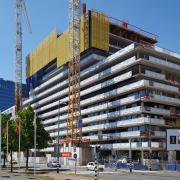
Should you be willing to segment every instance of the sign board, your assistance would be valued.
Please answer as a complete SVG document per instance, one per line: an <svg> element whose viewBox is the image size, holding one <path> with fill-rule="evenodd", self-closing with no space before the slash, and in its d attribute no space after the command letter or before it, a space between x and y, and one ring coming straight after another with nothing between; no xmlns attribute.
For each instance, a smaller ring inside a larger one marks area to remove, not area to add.
<svg viewBox="0 0 180 180"><path fill-rule="evenodd" d="M70 152L61 152L60 155L60 157L72 157L72 153Z"/></svg>
<svg viewBox="0 0 180 180"><path fill-rule="evenodd" d="M78 154L74 153L73 158L76 159L77 159L77 155Z"/></svg>
<svg viewBox="0 0 180 180"><path fill-rule="evenodd" d="M176 151L180 150L180 129L167 129L167 150L171 151L174 150L178 150Z"/></svg>
<svg viewBox="0 0 180 180"><path fill-rule="evenodd" d="M73 147L73 152L76 153L76 147Z"/></svg>

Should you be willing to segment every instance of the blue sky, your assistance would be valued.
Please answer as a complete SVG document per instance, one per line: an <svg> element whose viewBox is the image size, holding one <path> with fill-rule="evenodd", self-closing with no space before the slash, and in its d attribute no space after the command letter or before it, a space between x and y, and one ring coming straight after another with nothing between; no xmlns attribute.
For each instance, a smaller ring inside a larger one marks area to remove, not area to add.
<svg viewBox="0 0 180 180"><path fill-rule="evenodd" d="M85 0L81 2L87 2L87 9L91 9L93 8L98 10L103 11L110 16L123 20L125 20L132 24L150 32L157 34L159 36L158 40L159 40L158 46L163 47L176 52L180 52L180 5L180 0ZM32 28L33 33L29 34L26 26L25 25L25 21L23 21L23 81L25 81L25 56L52 30L56 27L62 32L67 28L68 22L68 0L26 0L26 4ZM9 80L14 80L15 44L15 0L0 0L0 77Z"/></svg>

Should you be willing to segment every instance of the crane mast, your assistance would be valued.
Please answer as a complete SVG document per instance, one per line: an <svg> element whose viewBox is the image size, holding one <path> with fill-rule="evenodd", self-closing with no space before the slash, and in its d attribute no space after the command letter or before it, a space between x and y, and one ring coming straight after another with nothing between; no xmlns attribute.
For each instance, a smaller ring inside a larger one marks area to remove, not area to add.
<svg viewBox="0 0 180 180"><path fill-rule="evenodd" d="M15 52L16 56L15 63L15 109L16 115L19 110L20 110L22 102L22 27L21 23L22 15L22 0L16 0L16 41Z"/></svg>
<svg viewBox="0 0 180 180"><path fill-rule="evenodd" d="M20 149L21 139L21 127L20 118L18 117L18 113L21 109L22 105L22 14L24 14L27 25L29 29L30 34L31 33L31 29L28 17L24 0L16 0L16 34L15 32L16 37L15 54L15 106L16 124L16 131L19 135L19 151L18 155L19 169L20 167L20 153L21 147Z"/></svg>
<svg viewBox="0 0 180 180"><path fill-rule="evenodd" d="M22 16L23 14L26 21L27 26L30 33L32 32L27 12L26 7L24 0L16 0L16 38L15 55L15 113L17 114L20 109L21 109L22 101Z"/></svg>
<svg viewBox="0 0 180 180"><path fill-rule="evenodd" d="M67 127L67 137L72 139L80 139L82 135L82 123L81 119L80 100L80 17L81 1L79 0L69 0L69 48L70 52L69 71L69 91L68 106Z"/></svg>

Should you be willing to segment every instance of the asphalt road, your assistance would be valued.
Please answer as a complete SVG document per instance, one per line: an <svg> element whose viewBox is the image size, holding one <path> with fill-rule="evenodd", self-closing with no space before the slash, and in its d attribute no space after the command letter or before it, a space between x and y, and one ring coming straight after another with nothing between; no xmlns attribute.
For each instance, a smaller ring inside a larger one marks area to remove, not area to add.
<svg viewBox="0 0 180 180"><path fill-rule="evenodd" d="M173 173L168 172L165 174L157 174L159 173L150 174L146 172L139 173L135 172L131 174L128 172L120 172L122 171L115 172L113 169L112 172L107 171L101 172L99 173L99 177L103 177L107 179L108 180L180 180L180 172L175 174L177 175L173 177ZM87 175L93 177L94 177L95 174L94 171L88 171L84 168L82 167L78 167L77 170L77 174ZM72 167L71 170L72 173L74 171Z"/></svg>
<svg viewBox="0 0 180 180"><path fill-rule="evenodd" d="M127 171L114 171L113 168L111 172L110 169L109 169L99 173L99 176L104 178L102 179L111 180L180 180L180 172L175 174L171 172L162 172L158 174L159 173L151 173L151 174L145 171L146 172L134 172L131 174ZM37 179L34 177L28 176L24 176L20 174L12 174L10 173L8 174L4 172L0 172L0 180L12 179L13 180L22 180ZM85 176L91 177L90 179L94 180L95 174L95 172L93 171L88 171L87 172L86 167L77 167L77 174ZM74 167L69 167L69 170L63 171L62 168L59 175L61 176L61 173L66 174L74 174ZM46 165L44 165L39 168L44 168L42 169L46 168L50 170ZM56 174L56 169L54 169L54 171L52 173ZM62 179L64 180L63 177ZM73 178L71 179L73 180Z"/></svg>

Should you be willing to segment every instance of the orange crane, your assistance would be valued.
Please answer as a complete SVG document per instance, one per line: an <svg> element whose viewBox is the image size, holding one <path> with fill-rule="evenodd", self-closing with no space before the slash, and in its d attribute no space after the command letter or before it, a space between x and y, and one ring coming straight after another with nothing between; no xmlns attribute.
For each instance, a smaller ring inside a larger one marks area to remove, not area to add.
<svg viewBox="0 0 180 180"><path fill-rule="evenodd" d="M19 134L19 155L18 159L19 163L19 168L20 166L20 131L21 133L20 126L20 121L17 115L19 111L20 109L21 111L22 101L22 21L22 14L24 15L30 34L31 32L31 27L30 25L28 16L25 3L24 0L16 0L16 39L15 54L16 58L15 56L15 108L16 120L17 126L16 124L17 130L17 131Z"/></svg>
<svg viewBox="0 0 180 180"><path fill-rule="evenodd" d="M15 63L15 110L16 114L21 109L22 101L22 21L22 15L23 13L26 20L27 25L30 33L32 32L31 29L25 3L24 0L16 0L16 41L15 52L16 56Z"/></svg>
<svg viewBox="0 0 180 180"><path fill-rule="evenodd" d="M79 0L69 0L69 47L70 51L69 72L69 93L68 106L67 127L67 138L71 139L73 141L77 140L81 140L82 136L82 122L81 118L80 99L80 19L81 1Z"/></svg>

